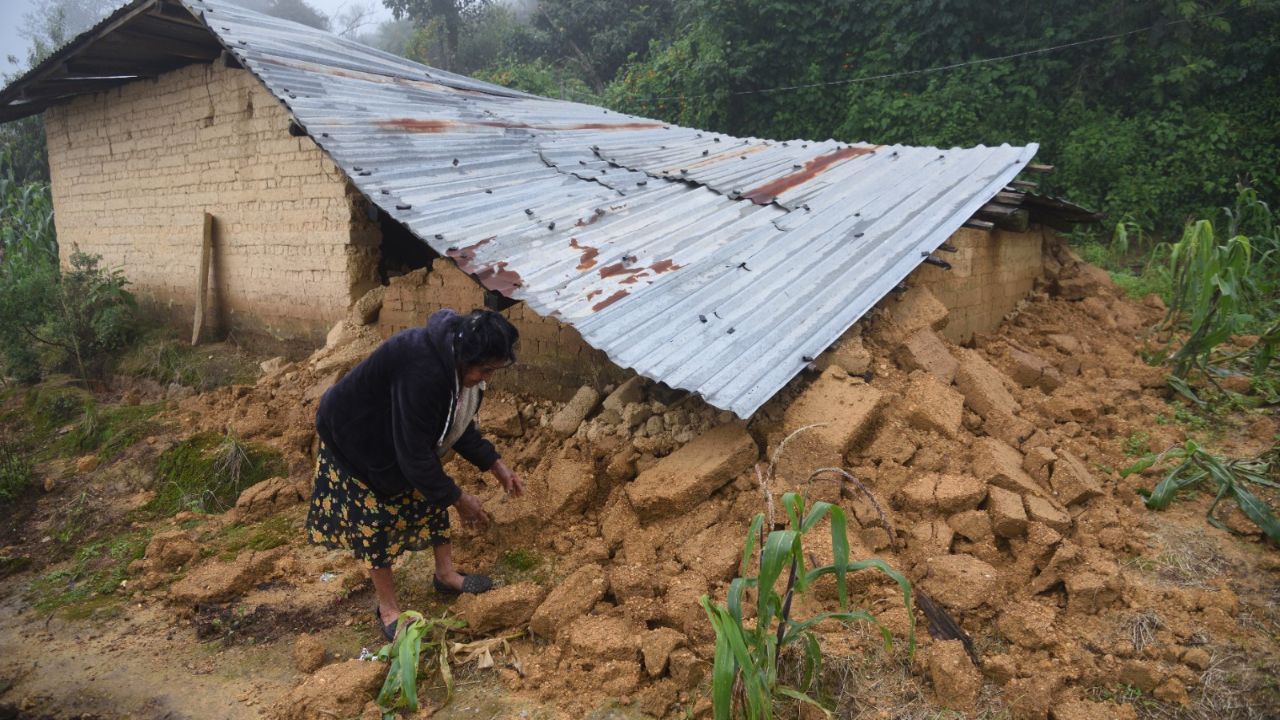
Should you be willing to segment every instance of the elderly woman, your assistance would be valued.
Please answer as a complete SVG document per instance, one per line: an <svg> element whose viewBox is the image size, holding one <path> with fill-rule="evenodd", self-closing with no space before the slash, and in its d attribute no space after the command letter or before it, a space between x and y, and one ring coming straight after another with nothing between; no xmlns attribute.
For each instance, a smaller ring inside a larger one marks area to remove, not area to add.
<svg viewBox="0 0 1280 720"><path fill-rule="evenodd" d="M496 371L513 363L518 331L500 314L479 309L464 316L444 309L432 315L424 326L393 335L324 394L317 413L317 429L321 443L307 523L311 541L330 548L350 550L356 558L368 564L377 599L376 614L384 636L393 637L399 610L391 570L393 560L406 551L432 547L435 561L434 588L443 594L484 593L493 586L488 576L460 573L452 562L448 507L455 507L464 526L483 528L490 522L479 498L460 489L441 465L451 449L481 470L491 472L510 496L522 494L522 480L503 463L492 444L480 435L473 420L483 398L484 384Z"/></svg>

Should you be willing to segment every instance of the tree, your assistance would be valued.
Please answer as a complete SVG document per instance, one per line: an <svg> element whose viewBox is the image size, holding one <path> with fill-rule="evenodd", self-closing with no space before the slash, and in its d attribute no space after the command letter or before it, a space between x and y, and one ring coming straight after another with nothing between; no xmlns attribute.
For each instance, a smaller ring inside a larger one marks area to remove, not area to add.
<svg viewBox="0 0 1280 720"><path fill-rule="evenodd" d="M312 27L324 30L329 30L331 26L329 17L310 5L304 0L231 0L237 4L255 11L275 17L292 21Z"/></svg>
<svg viewBox="0 0 1280 720"><path fill-rule="evenodd" d="M383 4L392 11L396 20L408 18L430 35L435 35L437 30L443 30L443 45L440 64L447 70L455 70L460 36L466 19L489 5L490 0L383 0Z"/></svg>
<svg viewBox="0 0 1280 720"><path fill-rule="evenodd" d="M666 41L673 28L675 9L673 0L650 0L646 3L629 0L541 0L533 16L534 25L549 34L562 57L571 58L579 65L598 93L613 78L630 55L644 53L651 41Z"/></svg>

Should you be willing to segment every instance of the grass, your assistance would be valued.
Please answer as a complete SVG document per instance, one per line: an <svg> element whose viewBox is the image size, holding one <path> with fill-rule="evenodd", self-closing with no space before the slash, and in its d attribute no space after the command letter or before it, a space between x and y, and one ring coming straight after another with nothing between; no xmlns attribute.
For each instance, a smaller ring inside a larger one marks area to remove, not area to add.
<svg viewBox="0 0 1280 720"><path fill-rule="evenodd" d="M118 592L126 578L129 564L143 556L150 534L149 530L139 530L85 545L75 555L67 566L42 575L31 583L30 591L35 609L44 613L58 613L71 619L81 619L99 614L118 604L120 600Z"/></svg>
<svg viewBox="0 0 1280 720"><path fill-rule="evenodd" d="M234 435L205 432L194 435L166 450L159 458L157 495L143 508L146 512L159 516L171 516L183 510L207 513L222 512L233 506L241 491L265 479L284 474L286 467L279 452L261 445L246 443Z"/></svg>
<svg viewBox="0 0 1280 720"><path fill-rule="evenodd" d="M20 497L25 493L32 483L33 474L31 465L25 454L19 452L15 446L7 441L0 441L0 507L4 507Z"/></svg>
<svg viewBox="0 0 1280 720"><path fill-rule="evenodd" d="M215 554L222 560L231 561L243 550L263 551L286 545L298 532L289 518L282 515L275 515L259 523L247 525L233 524L222 530L205 551L208 554Z"/></svg>
<svg viewBox="0 0 1280 720"><path fill-rule="evenodd" d="M160 425L152 419L161 408L161 404L100 406L91 402L86 405L79 421L69 433L55 443L51 450L56 455L63 456L93 452L103 461L109 461L120 455L123 451L160 429Z"/></svg>
<svg viewBox="0 0 1280 720"><path fill-rule="evenodd" d="M259 373L258 365L236 347L225 344L208 344L194 347L170 336L166 331L158 330L152 332L121 358L118 369L121 374L150 379L164 385L175 383L203 392L223 385L252 383Z"/></svg>
<svg viewBox="0 0 1280 720"><path fill-rule="evenodd" d="M1150 441L1150 434L1145 432L1135 431L1126 438L1124 445L1124 451L1127 456L1134 457L1138 457L1144 455L1148 452L1148 444Z"/></svg>

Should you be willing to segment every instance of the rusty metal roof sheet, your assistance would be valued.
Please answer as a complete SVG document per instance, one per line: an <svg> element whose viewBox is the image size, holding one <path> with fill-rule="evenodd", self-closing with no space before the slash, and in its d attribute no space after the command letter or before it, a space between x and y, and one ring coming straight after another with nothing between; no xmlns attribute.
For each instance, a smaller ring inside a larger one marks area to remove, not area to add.
<svg viewBox="0 0 1280 720"><path fill-rule="evenodd" d="M577 103L536 97L421 65L309 27L255 13L221 0L180 0L286 107L294 118L374 203L487 287L570 324L619 365L702 396L713 405L747 418L890 291L1024 167L1038 146L953 149L740 138L678 126Z"/></svg>

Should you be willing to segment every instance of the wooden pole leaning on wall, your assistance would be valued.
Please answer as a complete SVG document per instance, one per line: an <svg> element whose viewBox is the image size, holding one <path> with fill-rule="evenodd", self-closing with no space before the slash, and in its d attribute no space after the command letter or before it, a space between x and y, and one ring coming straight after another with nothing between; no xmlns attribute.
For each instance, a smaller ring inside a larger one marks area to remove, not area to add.
<svg viewBox="0 0 1280 720"><path fill-rule="evenodd" d="M204 321L206 310L206 300L208 292L208 280L212 250L214 218L211 213L203 212L203 224L202 239L196 288L194 318L191 344L194 346L198 344Z"/></svg>

